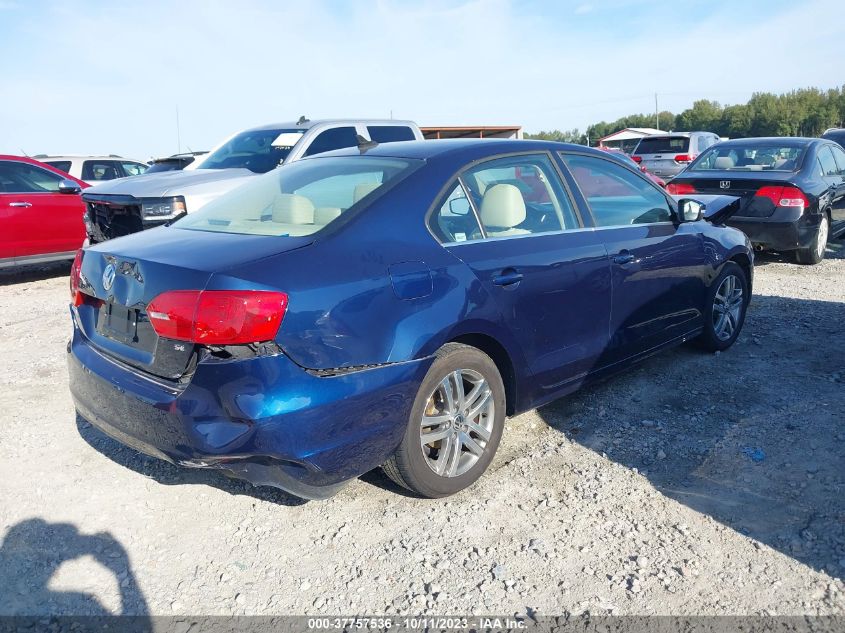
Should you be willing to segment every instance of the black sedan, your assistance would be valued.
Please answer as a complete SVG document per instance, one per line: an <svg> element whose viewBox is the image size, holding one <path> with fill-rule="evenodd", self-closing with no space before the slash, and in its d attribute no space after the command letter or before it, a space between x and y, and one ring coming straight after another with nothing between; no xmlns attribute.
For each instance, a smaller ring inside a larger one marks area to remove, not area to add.
<svg viewBox="0 0 845 633"><path fill-rule="evenodd" d="M827 139L801 138L747 138L718 143L701 154L687 169L672 180L666 189L673 195L704 193L730 194L742 198L741 207L728 224L744 231L758 250L790 251L799 264L818 264L824 257L828 237L845 234L845 152L841 146Z"/></svg>

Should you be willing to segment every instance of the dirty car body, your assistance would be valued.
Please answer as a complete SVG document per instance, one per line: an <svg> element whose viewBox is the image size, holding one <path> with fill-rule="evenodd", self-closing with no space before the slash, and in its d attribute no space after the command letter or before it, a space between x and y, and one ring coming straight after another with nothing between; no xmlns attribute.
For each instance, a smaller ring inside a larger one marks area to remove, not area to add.
<svg viewBox="0 0 845 633"><path fill-rule="evenodd" d="M306 498L325 498L347 481L383 464L399 445L418 389L438 350L451 341L472 344L494 358L506 383L508 415L535 407L702 332L705 294L727 261L735 261L752 275L752 252L742 233L705 221L679 222L677 203L635 169L606 153L573 145L534 141L467 140L395 143L316 156L276 170L175 223L87 248L75 264L74 326L68 352L71 391L79 414L111 436L141 451L186 466L220 469L256 484L274 485ZM631 201L578 180L585 165L609 166L647 188L659 208L631 210ZM254 302L257 323L253 340L227 319L233 299ZM518 217L489 202L503 195L520 199ZM600 206L619 221L596 220Z"/></svg>

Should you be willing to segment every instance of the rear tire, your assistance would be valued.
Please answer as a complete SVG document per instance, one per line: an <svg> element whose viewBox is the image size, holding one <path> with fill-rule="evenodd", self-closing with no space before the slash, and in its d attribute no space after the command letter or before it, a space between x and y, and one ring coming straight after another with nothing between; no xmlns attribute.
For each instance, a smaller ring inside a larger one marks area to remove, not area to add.
<svg viewBox="0 0 845 633"><path fill-rule="evenodd" d="M749 299L748 282L746 272L735 262L730 261L725 263L717 279L712 283L707 295L704 329L698 340L699 346L706 350L713 352L726 350L735 342L743 326Z"/></svg>
<svg viewBox="0 0 845 633"><path fill-rule="evenodd" d="M440 349L418 390L403 439L395 453L382 467L385 474L398 484L424 497L435 498L451 495L471 485L484 473L494 457L503 432L505 417L505 390L499 371L491 358L476 348L462 344L448 343Z"/></svg>
<svg viewBox="0 0 845 633"><path fill-rule="evenodd" d="M806 248L797 249L793 254L796 263L804 265L814 265L819 263L824 259L827 242L829 234L830 222L827 213L823 213L816 233L810 245Z"/></svg>

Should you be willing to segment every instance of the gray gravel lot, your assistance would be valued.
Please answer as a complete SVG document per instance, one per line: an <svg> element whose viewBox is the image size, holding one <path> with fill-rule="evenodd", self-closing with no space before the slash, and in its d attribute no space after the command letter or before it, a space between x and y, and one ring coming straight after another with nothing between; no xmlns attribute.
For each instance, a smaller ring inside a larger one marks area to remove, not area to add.
<svg viewBox="0 0 845 633"><path fill-rule="evenodd" d="M378 472L369 473L328 501L307 503L272 489L258 489L213 473L185 470L142 456L115 443L75 416L66 383L65 344L69 334L67 264L0 275L0 614L102 613L203 614L477 613L708 614L845 614L845 244L832 243L822 266L798 267L773 254L759 257L754 297L743 333L734 349L713 356L685 346L645 362L634 371L508 421L500 453L490 472L474 487L448 500L430 501L407 497Z"/></svg>

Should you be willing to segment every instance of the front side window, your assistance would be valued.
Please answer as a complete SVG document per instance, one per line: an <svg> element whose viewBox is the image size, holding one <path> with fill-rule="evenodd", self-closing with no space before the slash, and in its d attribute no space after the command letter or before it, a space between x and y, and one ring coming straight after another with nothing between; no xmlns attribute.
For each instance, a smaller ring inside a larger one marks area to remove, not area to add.
<svg viewBox="0 0 845 633"><path fill-rule="evenodd" d="M666 197L647 180L610 161L595 157L563 154L562 157L582 193L590 206L596 225L602 227L672 221L672 212Z"/></svg>
<svg viewBox="0 0 845 633"><path fill-rule="evenodd" d="M464 187L457 181L432 215L429 225L436 238L443 243L456 243L481 239L482 233L476 217Z"/></svg>
<svg viewBox="0 0 845 633"><path fill-rule="evenodd" d="M351 207L363 208L379 190L389 183L400 180L413 171L422 162L403 159L357 156L297 161L252 180L248 183L210 202L197 212L190 214L173 224L180 229L272 236L304 236L313 234L348 212Z"/></svg>
<svg viewBox="0 0 845 633"><path fill-rule="evenodd" d="M50 193L57 192L62 176L30 164L14 161L0 161L0 193Z"/></svg>
<svg viewBox="0 0 845 633"><path fill-rule="evenodd" d="M781 143L763 142L745 143L739 144L719 143L712 146L688 167L687 171L731 170L742 171L786 171L793 172L798 170L802 163L805 147L800 145Z"/></svg>
<svg viewBox="0 0 845 633"><path fill-rule="evenodd" d="M339 127L326 130L317 135L306 150L304 155L308 156L344 148L353 147L358 146L357 132L355 127Z"/></svg>
<svg viewBox="0 0 845 633"><path fill-rule="evenodd" d="M112 180L122 176L118 171L118 164L114 161L90 160L83 161L82 174L82 180L94 182Z"/></svg>
<svg viewBox="0 0 845 633"><path fill-rule="evenodd" d="M488 238L549 232L577 228L579 225L570 200L560 181L548 156L544 154L533 154L500 158L480 164L464 172L462 177Z"/></svg>
<svg viewBox="0 0 845 633"><path fill-rule="evenodd" d="M122 162L121 166L125 175L128 176L134 176L142 174L146 172L148 166L142 163L130 162Z"/></svg>
<svg viewBox="0 0 845 633"><path fill-rule="evenodd" d="M265 173L279 166L289 154L293 147L305 132L300 129L264 129L243 132L234 136L212 152L198 165L196 169L218 169L237 168L248 169L256 173Z"/></svg>

